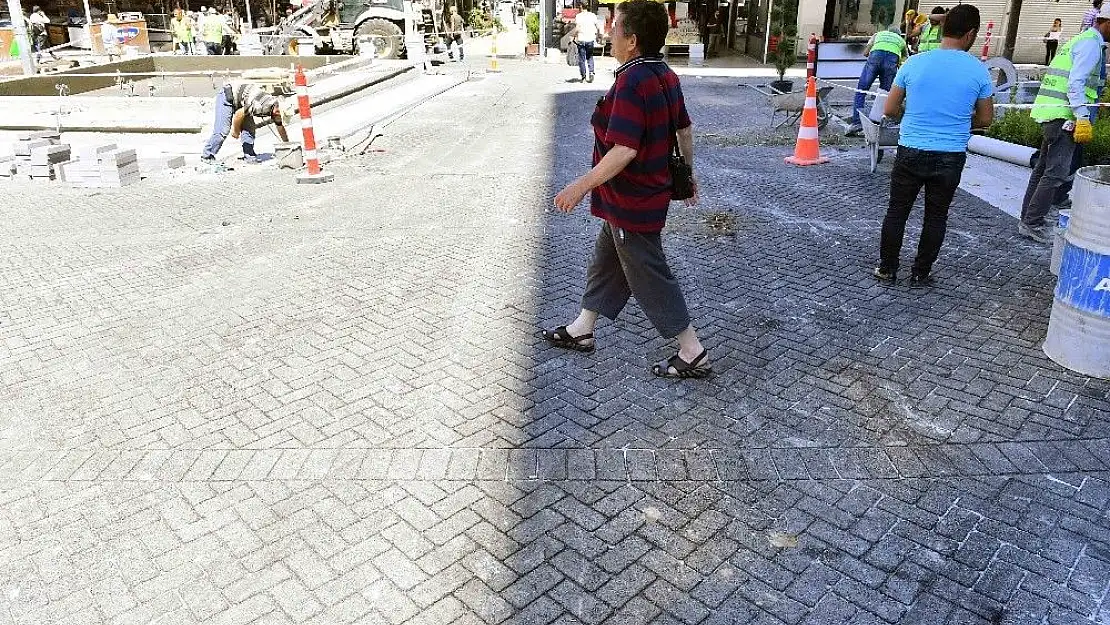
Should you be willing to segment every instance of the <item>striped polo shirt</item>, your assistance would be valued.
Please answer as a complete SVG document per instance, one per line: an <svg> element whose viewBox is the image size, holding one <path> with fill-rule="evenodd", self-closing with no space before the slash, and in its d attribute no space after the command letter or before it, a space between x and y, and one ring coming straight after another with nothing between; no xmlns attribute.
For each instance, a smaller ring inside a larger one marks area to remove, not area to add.
<svg viewBox="0 0 1110 625"><path fill-rule="evenodd" d="M678 77L659 57L639 57L626 63L616 70L616 80L606 95L598 102L591 120L595 136L593 163L597 164L614 145L621 145L638 150L635 159L613 179L593 190L591 197L591 213L615 226L633 232L655 233L661 231L665 224L672 191L672 183L668 165L673 143L669 120L673 117L676 129L688 128L691 124L685 105Z"/></svg>
<svg viewBox="0 0 1110 625"><path fill-rule="evenodd" d="M232 97L230 102L234 108L245 108L248 115L259 117L266 117L271 115L274 107L278 102L278 98L267 91L257 84L246 81L233 81L228 83Z"/></svg>

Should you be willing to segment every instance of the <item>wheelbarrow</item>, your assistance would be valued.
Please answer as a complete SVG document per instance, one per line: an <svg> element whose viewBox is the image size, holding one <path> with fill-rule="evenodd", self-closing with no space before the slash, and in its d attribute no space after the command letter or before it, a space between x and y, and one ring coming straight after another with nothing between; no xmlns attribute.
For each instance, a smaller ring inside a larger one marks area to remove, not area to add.
<svg viewBox="0 0 1110 625"><path fill-rule="evenodd" d="M805 99L806 94L804 89L784 93L763 85L747 85L767 97L771 108L771 113L769 124L771 128L777 128L798 123L804 109ZM833 86L826 86L818 89L817 96L818 128L823 128L827 123L830 116L830 111L827 100Z"/></svg>
<svg viewBox="0 0 1110 625"><path fill-rule="evenodd" d="M882 114L885 103L886 94L882 93L875 97L869 112L862 109L858 110L862 132L870 157L870 172L874 173L882 159L884 150L897 148L900 135L900 126L892 122Z"/></svg>

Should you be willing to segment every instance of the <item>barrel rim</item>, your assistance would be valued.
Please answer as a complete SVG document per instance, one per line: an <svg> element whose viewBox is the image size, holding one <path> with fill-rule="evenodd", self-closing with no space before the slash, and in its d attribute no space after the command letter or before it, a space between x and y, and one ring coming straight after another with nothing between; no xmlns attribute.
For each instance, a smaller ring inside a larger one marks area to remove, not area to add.
<svg viewBox="0 0 1110 625"><path fill-rule="evenodd" d="M1089 165L1078 169L1075 174L1077 177L1081 177L1093 184L1105 186L1110 186L1110 165ZM1103 169L1106 173L1105 176L1093 177L1087 174L1093 171L1102 171Z"/></svg>

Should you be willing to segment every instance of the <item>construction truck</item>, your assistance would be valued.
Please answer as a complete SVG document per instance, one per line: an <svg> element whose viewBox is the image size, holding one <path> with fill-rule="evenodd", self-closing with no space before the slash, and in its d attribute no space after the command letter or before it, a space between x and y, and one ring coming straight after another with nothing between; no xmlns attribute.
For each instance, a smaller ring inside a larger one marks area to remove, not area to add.
<svg viewBox="0 0 1110 625"><path fill-rule="evenodd" d="M425 46L432 47L444 31L445 11L445 0L426 0L422 2L407 0L317 0L297 10L267 36L263 37L263 49L266 54L281 54L294 53L311 38L316 54L347 53L358 53L361 46L373 45L376 58L395 59L405 55L406 38L412 34L422 34Z"/></svg>

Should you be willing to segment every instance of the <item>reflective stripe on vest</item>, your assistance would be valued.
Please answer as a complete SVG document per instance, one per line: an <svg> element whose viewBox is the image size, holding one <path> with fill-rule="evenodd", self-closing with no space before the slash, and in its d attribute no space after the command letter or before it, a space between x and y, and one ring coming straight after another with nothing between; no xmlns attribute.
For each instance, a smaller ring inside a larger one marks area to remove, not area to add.
<svg viewBox="0 0 1110 625"><path fill-rule="evenodd" d="M1034 107L1031 112L1031 117L1038 122L1044 122L1061 119L1074 120L1075 114L1068 97L1068 79L1073 66L1071 51L1076 43L1085 39L1097 40L1101 46L1103 37L1096 31L1087 30L1069 40L1061 49L1053 60L1043 79L1034 102ZM1088 103L1094 103L1098 96L1098 89L1102 86L1101 63L1096 63L1085 83L1085 98Z"/></svg>
<svg viewBox="0 0 1110 625"><path fill-rule="evenodd" d="M904 39L896 33L889 31L882 31L876 34L875 42L872 47L872 52L877 51L886 51L901 56L906 46Z"/></svg>
<svg viewBox="0 0 1110 625"><path fill-rule="evenodd" d="M941 43L943 36L943 26L934 26L931 22L926 28L920 39L918 49L920 52L924 52L940 48Z"/></svg>

